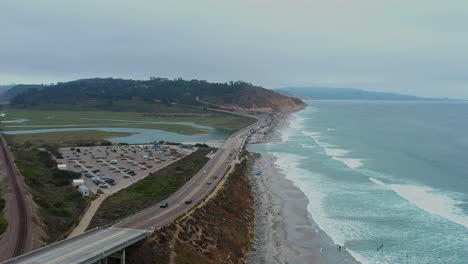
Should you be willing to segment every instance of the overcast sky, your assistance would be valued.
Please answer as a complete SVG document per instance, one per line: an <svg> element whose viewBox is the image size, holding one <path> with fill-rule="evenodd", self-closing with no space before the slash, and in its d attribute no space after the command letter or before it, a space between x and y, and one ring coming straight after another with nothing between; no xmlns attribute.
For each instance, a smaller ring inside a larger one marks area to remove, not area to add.
<svg viewBox="0 0 468 264"><path fill-rule="evenodd" d="M244 80L269 88L288 86L352 87L376 91L386 91L436 97L468 98L468 0L192 0L188 1L180 0L83 0L77 1L55 0L0 0L0 84L19 83L46 83L92 77L115 77L147 79L151 76L194 78L215 81Z"/></svg>

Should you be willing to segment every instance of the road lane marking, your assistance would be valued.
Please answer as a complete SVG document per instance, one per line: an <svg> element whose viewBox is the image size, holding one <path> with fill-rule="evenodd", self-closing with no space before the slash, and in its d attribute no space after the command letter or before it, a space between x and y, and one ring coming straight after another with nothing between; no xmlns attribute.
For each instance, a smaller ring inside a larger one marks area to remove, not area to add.
<svg viewBox="0 0 468 264"><path fill-rule="evenodd" d="M124 230L120 231L115 234L111 235L108 237L84 246L83 246L71 251L63 256L51 260L49 260L53 262L49 262L47 263L53 264L63 260L64 259L75 255L81 252L76 252L78 251L85 250L99 243L100 244L105 242L109 240L124 234L125 233L130 232L127 230Z"/></svg>

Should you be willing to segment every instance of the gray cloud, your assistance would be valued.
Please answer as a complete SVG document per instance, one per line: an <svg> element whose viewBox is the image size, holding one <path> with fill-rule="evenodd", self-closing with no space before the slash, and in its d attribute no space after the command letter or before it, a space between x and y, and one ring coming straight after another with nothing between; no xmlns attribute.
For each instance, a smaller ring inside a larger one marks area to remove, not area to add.
<svg viewBox="0 0 468 264"><path fill-rule="evenodd" d="M250 0L228 1L210 0L188 1L154 1L146 0L128 1L106 0L64 1L50 0L36 1L3 1L0 5L0 28L2 36L0 43L0 83L43 83L98 76L108 76L146 79L150 76L197 78L215 81L245 80L270 88L291 85L345 87L353 87L379 91L389 91L427 96L468 98L468 33L465 26L468 22L468 2L459 0L442 1L428 0L352 0L320 0L310 1Z"/></svg>

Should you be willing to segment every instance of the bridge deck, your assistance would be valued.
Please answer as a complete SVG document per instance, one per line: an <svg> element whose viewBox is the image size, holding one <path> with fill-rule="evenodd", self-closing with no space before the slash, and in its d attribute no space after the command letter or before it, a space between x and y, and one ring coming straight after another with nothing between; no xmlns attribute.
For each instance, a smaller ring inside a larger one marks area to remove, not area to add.
<svg viewBox="0 0 468 264"><path fill-rule="evenodd" d="M56 264L60 263L75 264L81 264L94 263L124 248L145 238L146 236L146 230L142 230L119 228L111 227L88 232L70 239L65 240L37 250L2 263L3 264L11 263L32 264Z"/></svg>

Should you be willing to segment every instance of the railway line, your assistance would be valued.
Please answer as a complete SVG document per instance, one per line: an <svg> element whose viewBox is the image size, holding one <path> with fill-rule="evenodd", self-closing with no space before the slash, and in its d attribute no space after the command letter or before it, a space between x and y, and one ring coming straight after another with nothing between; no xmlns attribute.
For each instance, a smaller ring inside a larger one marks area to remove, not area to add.
<svg viewBox="0 0 468 264"><path fill-rule="evenodd" d="M263 117L253 124L231 135L206 165L185 185L168 199L169 204L168 208L160 208L158 204L119 221L111 226L94 229L75 237L63 240L2 263L16 263L46 263L50 264L63 263L89 264L98 262L118 252L122 252L122 263L125 263L125 248L132 244L142 240L152 230L168 223L189 210L198 203L207 197L220 182L234 162L235 157L239 154L252 130L257 128L267 120ZM194 203L186 205L184 201L192 198Z"/></svg>
<svg viewBox="0 0 468 264"><path fill-rule="evenodd" d="M9 228L16 228L15 232L9 232L14 236L12 250L9 250L6 257L15 257L20 255L26 253L29 241L30 231L31 233L29 219L30 221L30 215L23 190L20 184L22 184L16 172L14 163L11 159L7 147L6 141L2 135L0 135L1 160L4 165L4 169L10 184L13 195L14 203L15 207L12 208L13 213L12 218L17 223L10 223Z"/></svg>

